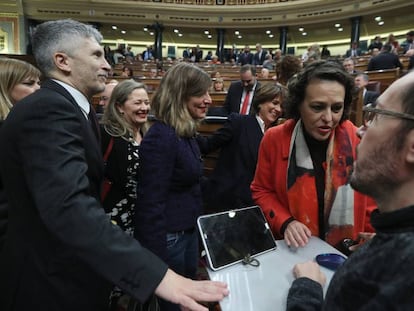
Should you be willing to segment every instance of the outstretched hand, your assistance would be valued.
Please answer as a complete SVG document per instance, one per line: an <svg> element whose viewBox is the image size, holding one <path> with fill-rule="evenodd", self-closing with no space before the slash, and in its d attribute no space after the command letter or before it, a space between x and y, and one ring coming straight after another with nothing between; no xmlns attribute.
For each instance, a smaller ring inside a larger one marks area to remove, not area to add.
<svg viewBox="0 0 414 311"><path fill-rule="evenodd" d="M183 311L208 311L208 307L202 306L199 302L211 302L220 301L229 294L229 291L226 284L222 282L210 281L195 281L181 276L169 269L155 291L156 295L164 299L179 305Z"/></svg>

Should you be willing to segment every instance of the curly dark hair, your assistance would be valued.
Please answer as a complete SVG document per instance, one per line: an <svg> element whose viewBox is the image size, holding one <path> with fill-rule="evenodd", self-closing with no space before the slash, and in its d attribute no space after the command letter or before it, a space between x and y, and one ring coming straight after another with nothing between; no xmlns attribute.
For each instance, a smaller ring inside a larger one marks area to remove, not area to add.
<svg viewBox="0 0 414 311"><path fill-rule="evenodd" d="M288 95L286 101L286 117L298 120L300 117L299 106L303 103L308 85L313 80L317 79L337 82L344 86L345 90L344 107L344 111L340 121L341 122L349 118L352 103L354 94L354 80L352 76L346 72L342 66L335 62L322 60L320 61L316 61L309 64L300 72L291 79L288 84Z"/></svg>
<svg viewBox="0 0 414 311"><path fill-rule="evenodd" d="M295 56L291 55L285 55L276 65L276 71L278 82L282 84L283 85L287 85L288 82L291 77L297 73L302 69L302 64L300 59Z"/></svg>

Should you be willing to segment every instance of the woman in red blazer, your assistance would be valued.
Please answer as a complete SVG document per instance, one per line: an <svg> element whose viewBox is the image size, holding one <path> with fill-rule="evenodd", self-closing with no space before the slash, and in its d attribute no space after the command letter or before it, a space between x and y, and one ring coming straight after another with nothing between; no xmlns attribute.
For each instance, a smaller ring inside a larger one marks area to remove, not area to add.
<svg viewBox="0 0 414 311"><path fill-rule="evenodd" d="M356 135L357 128L347 119L350 109L354 84L351 76L347 74L340 65L332 62L319 61L310 64L289 82L286 112L289 120L282 125L269 129L265 134L260 147L257 169L251 187L253 197L256 203L261 206L276 237L283 237L288 245L296 247L306 245L311 235L317 236L340 249L344 238L357 238L359 232L371 230L367 215L374 207L367 197L353 190L348 183L356 154L355 150L359 140Z"/></svg>

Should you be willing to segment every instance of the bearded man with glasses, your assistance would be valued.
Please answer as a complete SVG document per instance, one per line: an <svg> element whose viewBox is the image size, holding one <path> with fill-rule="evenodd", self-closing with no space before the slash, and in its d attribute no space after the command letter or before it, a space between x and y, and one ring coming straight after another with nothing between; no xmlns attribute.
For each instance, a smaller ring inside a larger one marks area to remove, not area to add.
<svg viewBox="0 0 414 311"><path fill-rule="evenodd" d="M371 215L371 223L376 230L376 235L361 246L336 272L327 291L325 301L323 301L323 289L325 277L315 262L309 262L296 265L293 271L296 279L293 283L288 296L287 310L412 310L414 303L414 280L412 276L414 271L414 153L414 71L396 81L378 98L375 108L370 105L364 107L364 125L358 130L362 138L357 150L358 155L351 178L351 184L353 188L374 198L378 207Z"/></svg>

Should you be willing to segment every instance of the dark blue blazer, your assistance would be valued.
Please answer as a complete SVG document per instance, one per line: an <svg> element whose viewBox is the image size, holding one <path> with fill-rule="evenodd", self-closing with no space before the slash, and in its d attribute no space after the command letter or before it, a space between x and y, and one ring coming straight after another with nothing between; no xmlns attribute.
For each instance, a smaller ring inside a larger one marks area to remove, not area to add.
<svg viewBox="0 0 414 311"><path fill-rule="evenodd" d="M222 113L226 116L234 112L234 113L238 113L240 112L240 108L241 100L243 92L243 86L241 80L232 82L228 90L223 106L224 113ZM260 84L257 80L255 90L259 88ZM249 113L251 113L252 109L251 105ZM254 96L254 93L250 95L250 96Z"/></svg>
<svg viewBox="0 0 414 311"><path fill-rule="evenodd" d="M112 225L99 202L99 195L103 172L103 166L99 143L87 119L71 95L60 84L48 79L42 85L41 89L23 99L14 106L0 132L0 171L9 203L8 231L3 253L0 257L0 306L5 310L102 310L107 307L109 293L114 283L144 302L154 290L166 272L167 266L117 226Z"/></svg>
<svg viewBox="0 0 414 311"><path fill-rule="evenodd" d="M231 114L227 123L210 137L203 137L199 136L197 140L203 154L207 154L219 148L221 148L215 168L205 183L203 183L203 197L210 210L219 211L249 206L254 204L251 194L250 185L253 179L257 162L259 145L263 136L263 133L255 116L249 115Z"/></svg>
<svg viewBox="0 0 414 311"><path fill-rule="evenodd" d="M140 147L140 164L137 199L135 236L141 243L163 259L167 260L167 253L166 234L195 228L197 219L202 213L202 201L200 183L202 172L202 164L200 151L195 138L177 137L175 129L159 121L155 121L142 140Z"/></svg>

